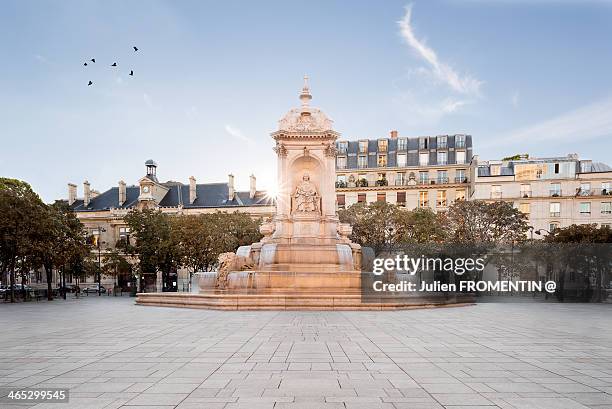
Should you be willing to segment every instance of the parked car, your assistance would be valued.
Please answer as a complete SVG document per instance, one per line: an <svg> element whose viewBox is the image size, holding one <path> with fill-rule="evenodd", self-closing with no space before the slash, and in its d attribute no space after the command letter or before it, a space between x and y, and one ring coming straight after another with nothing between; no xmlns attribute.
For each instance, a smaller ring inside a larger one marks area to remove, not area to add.
<svg viewBox="0 0 612 409"><path fill-rule="evenodd" d="M84 288L83 288L82 292L85 293L98 293L98 285L96 284L88 286ZM106 288L102 285L100 285L100 292L102 293L106 293Z"/></svg>
<svg viewBox="0 0 612 409"><path fill-rule="evenodd" d="M59 291L64 291L67 293L74 293L76 290L76 286L72 284L66 284L64 287L60 286L56 289Z"/></svg>

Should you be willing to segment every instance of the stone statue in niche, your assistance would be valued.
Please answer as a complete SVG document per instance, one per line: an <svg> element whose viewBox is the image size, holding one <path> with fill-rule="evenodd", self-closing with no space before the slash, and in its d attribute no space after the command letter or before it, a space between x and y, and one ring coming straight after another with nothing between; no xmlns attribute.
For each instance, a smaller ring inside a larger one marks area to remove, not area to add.
<svg viewBox="0 0 612 409"><path fill-rule="evenodd" d="M314 185L310 180L308 173L304 173L302 180L298 185L294 194L295 206L295 212L317 212L319 209L319 196Z"/></svg>

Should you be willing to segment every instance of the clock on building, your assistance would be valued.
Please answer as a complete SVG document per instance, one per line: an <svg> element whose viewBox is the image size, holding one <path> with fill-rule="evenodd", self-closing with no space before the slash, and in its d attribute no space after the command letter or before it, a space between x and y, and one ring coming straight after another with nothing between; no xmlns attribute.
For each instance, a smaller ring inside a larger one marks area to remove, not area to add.
<svg viewBox="0 0 612 409"><path fill-rule="evenodd" d="M145 193L149 193L149 186L144 186L143 188L143 192Z"/></svg>

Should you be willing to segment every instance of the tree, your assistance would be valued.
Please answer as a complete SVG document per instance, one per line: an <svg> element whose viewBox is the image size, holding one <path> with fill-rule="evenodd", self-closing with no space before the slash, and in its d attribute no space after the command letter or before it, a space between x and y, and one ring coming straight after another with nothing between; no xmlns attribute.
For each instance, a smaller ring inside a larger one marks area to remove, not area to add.
<svg viewBox="0 0 612 409"><path fill-rule="evenodd" d="M546 237L545 241L550 244L551 252L555 254L555 262L553 266L557 268L559 285L557 295L560 301L564 301L565 291L565 276L568 269L582 275L588 293L591 289L591 283L594 282L595 290L593 301L601 303L604 283L612 265L612 230L608 227L599 227L595 224L574 225L563 228L557 228Z"/></svg>
<svg viewBox="0 0 612 409"><path fill-rule="evenodd" d="M53 268L59 269L62 277L62 287L64 289L66 269L70 270L72 274L78 277L82 275L81 269L84 259L91 253L85 236L85 232L81 223L65 201L58 201L47 207L45 216L42 221L45 234L43 238L38 244L37 254L45 270L47 281L47 294L48 300L52 300L52 290L51 285ZM65 294L63 290L62 295L65 299Z"/></svg>
<svg viewBox="0 0 612 409"><path fill-rule="evenodd" d="M115 286L119 285L118 279L120 274L127 273L131 276L132 274L132 266L126 257L120 250L116 248L114 249L110 249L103 257L103 264L102 269L104 274L107 276L113 277L115 281Z"/></svg>
<svg viewBox="0 0 612 409"><path fill-rule="evenodd" d="M395 205L384 202L374 202L370 204L362 203L357 203L349 207L338 212L339 218L341 222L351 224L353 229L351 237L352 241L363 246L371 247L377 255L383 250L387 250L394 242L396 227L395 221L398 219L397 212L401 210Z"/></svg>
<svg viewBox="0 0 612 409"><path fill-rule="evenodd" d="M15 284L16 270L23 270L36 266L35 252L39 243L43 240L45 233L42 221L46 214L46 206L27 183L16 179L0 178L0 274L5 278L7 271L10 276L10 294L11 302L15 301Z"/></svg>
<svg viewBox="0 0 612 409"><path fill-rule="evenodd" d="M179 262L179 256L175 241L172 236L170 217L158 210L148 209L140 210L134 209L125 216L124 220L129 227L136 240L135 241L134 249L139 258L138 267L141 273L145 275L150 274L155 274L160 270L165 280L172 270L178 266Z"/></svg>
<svg viewBox="0 0 612 409"><path fill-rule="evenodd" d="M182 266L188 269L190 276L190 282L194 272L201 271L208 271L216 266L219 254L226 252L234 252L240 245L247 245L259 241L262 237L259 231L260 220L251 218L248 214L237 212L232 213L217 212L207 214L182 216L172 220L172 235L177 244Z"/></svg>

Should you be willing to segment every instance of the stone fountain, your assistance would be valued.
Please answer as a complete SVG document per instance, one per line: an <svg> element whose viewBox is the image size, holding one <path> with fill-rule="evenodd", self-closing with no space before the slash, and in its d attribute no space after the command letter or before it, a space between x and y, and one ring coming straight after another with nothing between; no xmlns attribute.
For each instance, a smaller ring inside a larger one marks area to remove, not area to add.
<svg viewBox="0 0 612 409"><path fill-rule="evenodd" d="M219 259L219 271L215 273L200 273L199 278L200 293L196 294L174 293L154 293L138 294L138 304L228 309L361 309L406 308L405 304L361 303L361 270L362 248L348 239L352 231L351 225L340 223L336 211L335 181L336 177L336 153L335 142L339 135L332 127L332 121L319 109L310 106L311 94L306 76L299 98L302 105L289 111L279 122L278 130L270 134L275 142L274 150L277 156L277 178L278 188L275 217L260 227L263 238L259 242L240 247L236 253L223 253Z"/></svg>

